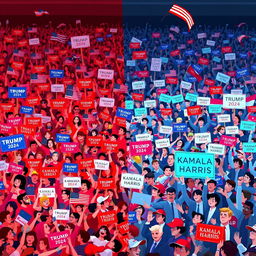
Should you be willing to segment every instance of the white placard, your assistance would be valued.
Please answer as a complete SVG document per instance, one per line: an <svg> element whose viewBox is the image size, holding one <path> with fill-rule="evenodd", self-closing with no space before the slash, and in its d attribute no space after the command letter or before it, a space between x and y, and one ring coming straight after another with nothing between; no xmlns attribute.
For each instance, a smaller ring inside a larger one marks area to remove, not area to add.
<svg viewBox="0 0 256 256"><path fill-rule="evenodd" d="M147 100L145 101L144 102L144 107L149 108L155 108L156 106L156 100Z"/></svg>
<svg viewBox="0 0 256 256"><path fill-rule="evenodd" d="M157 148L162 148L171 146L170 145L170 141L167 137L166 139L161 139L155 140L155 144Z"/></svg>
<svg viewBox="0 0 256 256"><path fill-rule="evenodd" d="M225 146L220 144L209 144L208 147L208 153L212 153L218 155L224 155L225 151Z"/></svg>
<svg viewBox="0 0 256 256"><path fill-rule="evenodd" d="M231 94L239 95L244 93L243 92L241 89L232 89L231 92Z"/></svg>
<svg viewBox="0 0 256 256"><path fill-rule="evenodd" d="M57 220L69 220L69 218L70 210L62 209L54 209L53 212L53 217Z"/></svg>
<svg viewBox="0 0 256 256"><path fill-rule="evenodd" d="M225 127L225 133L230 135L235 134L239 134L239 130L238 126L229 126Z"/></svg>
<svg viewBox="0 0 256 256"><path fill-rule="evenodd" d="M132 82L132 86L133 90L142 89L146 88L145 87L145 81L134 81L136 82Z"/></svg>
<svg viewBox="0 0 256 256"><path fill-rule="evenodd" d="M236 54L234 53L226 53L225 56L225 60L235 60L236 58Z"/></svg>
<svg viewBox="0 0 256 256"><path fill-rule="evenodd" d="M223 108L230 109L245 109L246 107L246 95L242 95L228 94L224 94L223 97Z"/></svg>
<svg viewBox="0 0 256 256"><path fill-rule="evenodd" d="M131 42L134 43L140 43L141 46L142 42L142 41L134 37L132 37Z"/></svg>
<svg viewBox="0 0 256 256"><path fill-rule="evenodd" d="M197 97L197 105L202 106L209 106L210 104L210 98L208 97Z"/></svg>
<svg viewBox="0 0 256 256"><path fill-rule="evenodd" d="M89 35L86 35L82 36L77 36L71 37L71 45L73 49L81 48L85 48L90 47L90 40Z"/></svg>
<svg viewBox="0 0 256 256"><path fill-rule="evenodd" d="M163 134L171 134L173 131L173 127L171 126L160 126L159 132Z"/></svg>
<svg viewBox="0 0 256 256"><path fill-rule="evenodd" d="M192 83L184 81L180 81L182 82L180 84L181 88L188 90L190 90L192 85Z"/></svg>
<svg viewBox="0 0 256 256"><path fill-rule="evenodd" d="M135 135L136 140L137 142L140 141L151 141L152 139L152 135L151 135L147 133L145 134L141 134Z"/></svg>
<svg viewBox="0 0 256 256"><path fill-rule="evenodd" d="M39 38L32 38L30 39L29 40L29 45L39 45L40 43L40 42Z"/></svg>
<svg viewBox="0 0 256 256"><path fill-rule="evenodd" d="M128 173L123 173L121 177L121 187L128 188L138 189L142 189L144 184L144 177L143 175Z"/></svg>
<svg viewBox="0 0 256 256"><path fill-rule="evenodd" d="M215 44L216 42L212 40L207 40L206 45L209 46L215 46Z"/></svg>
<svg viewBox="0 0 256 256"><path fill-rule="evenodd" d="M116 28L110 28L110 33L117 33L118 29Z"/></svg>
<svg viewBox="0 0 256 256"><path fill-rule="evenodd" d="M150 71L154 71L159 72L161 71L161 66L162 62L161 58L152 58L151 60L151 64Z"/></svg>
<svg viewBox="0 0 256 256"><path fill-rule="evenodd" d="M51 121L51 117L49 116L41 116L42 123L52 122Z"/></svg>
<svg viewBox="0 0 256 256"><path fill-rule="evenodd" d="M39 197L41 197L46 196L50 198L54 198L55 196L55 188L39 188L38 193L39 193Z"/></svg>
<svg viewBox="0 0 256 256"><path fill-rule="evenodd" d="M154 82L154 86L157 87L164 87L165 85L165 80L154 80L156 81L152 81Z"/></svg>
<svg viewBox="0 0 256 256"><path fill-rule="evenodd" d="M98 79L103 79L112 80L114 76L114 70L104 69L99 69L98 72Z"/></svg>
<svg viewBox="0 0 256 256"><path fill-rule="evenodd" d="M115 100L114 98L109 98L101 97L100 99L99 106L102 107L110 107L112 108L114 106Z"/></svg>
<svg viewBox="0 0 256 256"><path fill-rule="evenodd" d="M196 144L207 143L211 142L211 134L209 133L195 133L195 142Z"/></svg>
<svg viewBox="0 0 256 256"><path fill-rule="evenodd" d="M63 184L64 188L80 188L81 186L81 177L65 177L63 180Z"/></svg>
<svg viewBox="0 0 256 256"><path fill-rule="evenodd" d="M224 122L222 123L228 122L232 121L231 120L230 114L221 114L223 115L218 115L217 118L218 123Z"/></svg>
<svg viewBox="0 0 256 256"><path fill-rule="evenodd" d="M4 171L8 169L8 164L4 161L0 161L0 171Z"/></svg>
<svg viewBox="0 0 256 256"><path fill-rule="evenodd" d="M64 84L51 84L51 92L64 92L65 90Z"/></svg>
<svg viewBox="0 0 256 256"><path fill-rule="evenodd" d="M95 169L100 170L108 170L109 168L109 161L96 159L94 161Z"/></svg>
<svg viewBox="0 0 256 256"><path fill-rule="evenodd" d="M207 37L206 33L198 33L197 36L198 39L202 39Z"/></svg>

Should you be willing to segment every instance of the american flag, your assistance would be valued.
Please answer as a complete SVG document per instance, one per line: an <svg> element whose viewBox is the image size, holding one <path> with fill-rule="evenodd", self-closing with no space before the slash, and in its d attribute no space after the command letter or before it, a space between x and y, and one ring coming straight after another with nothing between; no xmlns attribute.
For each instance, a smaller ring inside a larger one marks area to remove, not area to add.
<svg viewBox="0 0 256 256"><path fill-rule="evenodd" d="M55 33L51 33L51 37L50 40L55 41L57 41L61 43L66 43L68 39L68 38L67 36Z"/></svg>
<svg viewBox="0 0 256 256"><path fill-rule="evenodd" d="M37 27L30 27L27 29L28 33L37 33Z"/></svg>
<svg viewBox="0 0 256 256"><path fill-rule="evenodd" d="M70 197L70 203L73 204L88 204L89 202L89 195L78 193L71 192Z"/></svg>
<svg viewBox="0 0 256 256"><path fill-rule="evenodd" d="M176 4L175 3L169 11L169 13L171 13L176 16L177 16L187 22L188 26L189 31L190 30L194 24L194 21L191 15L187 10Z"/></svg>
<svg viewBox="0 0 256 256"><path fill-rule="evenodd" d="M178 5L174 4L169 11L169 13L173 14L173 15L177 16L182 19L186 22L189 28L189 30L191 29L194 24L193 18L192 17L190 13L185 9Z"/></svg>
<svg viewBox="0 0 256 256"><path fill-rule="evenodd" d="M49 15L49 12L41 9L39 10L34 12L37 17L45 15Z"/></svg>

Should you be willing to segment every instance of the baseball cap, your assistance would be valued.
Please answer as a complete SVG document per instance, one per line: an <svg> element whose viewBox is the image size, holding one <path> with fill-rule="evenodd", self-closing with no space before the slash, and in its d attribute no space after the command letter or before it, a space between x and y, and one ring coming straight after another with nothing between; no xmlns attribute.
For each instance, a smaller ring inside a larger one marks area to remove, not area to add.
<svg viewBox="0 0 256 256"><path fill-rule="evenodd" d="M154 187L152 188L155 188L159 190L160 192L160 193L164 194L165 192L165 188L163 184L157 184L152 186Z"/></svg>
<svg viewBox="0 0 256 256"><path fill-rule="evenodd" d="M152 213L155 214L161 214L165 216L166 216L166 212L162 209L159 209L154 212Z"/></svg>
<svg viewBox="0 0 256 256"><path fill-rule="evenodd" d="M248 230L256 232L256 224L253 226L246 226L246 227Z"/></svg>
<svg viewBox="0 0 256 256"><path fill-rule="evenodd" d="M101 196L97 198L97 203L101 204L103 202L109 198L109 196L104 197L102 196Z"/></svg>
<svg viewBox="0 0 256 256"><path fill-rule="evenodd" d="M129 239L129 243L128 241L129 245L129 248L134 248L140 245L146 244L144 243L147 241L143 240L140 240L140 241L133 239Z"/></svg>
<svg viewBox="0 0 256 256"><path fill-rule="evenodd" d="M172 228L177 227L184 227L184 221L182 219L178 218L175 218L171 221L173 222L168 223L167 225Z"/></svg>
<svg viewBox="0 0 256 256"><path fill-rule="evenodd" d="M176 245L181 246L179 247L184 247L188 249L192 248L191 247L189 241L185 239L180 239L175 242L170 244L171 248L172 247Z"/></svg>

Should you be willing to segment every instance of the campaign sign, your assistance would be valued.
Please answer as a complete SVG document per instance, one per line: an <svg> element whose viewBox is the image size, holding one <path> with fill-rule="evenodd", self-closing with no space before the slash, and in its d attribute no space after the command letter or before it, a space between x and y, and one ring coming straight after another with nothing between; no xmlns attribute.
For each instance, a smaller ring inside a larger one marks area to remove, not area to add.
<svg viewBox="0 0 256 256"><path fill-rule="evenodd" d="M164 87L165 85L165 80L154 80L153 83L154 81L154 86L157 87Z"/></svg>
<svg viewBox="0 0 256 256"><path fill-rule="evenodd" d="M226 53L225 56L225 60L236 60L236 54L234 53Z"/></svg>
<svg viewBox="0 0 256 256"><path fill-rule="evenodd" d="M121 235L124 235L128 233L129 231L129 222L127 221L123 221L125 222L122 222L118 224L117 225L117 229Z"/></svg>
<svg viewBox="0 0 256 256"><path fill-rule="evenodd" d="M243 142L243 151L246 153L256 153L256 143L254 142Z"/></svg>
<svg viewBox="0 0 256 256"><path fill-rule="evenodd" d="M170 139L168 138L164 139L161 139L155 140L155 144L157 148L162 148L171 146L170 145Z"/></svg>
<svg viewBox="0 0 256 256"><path fill-rule="evenodd" d="M131 110L126 109L118 107L120 108L117 109L116 116L119 117L124 118L128 121L131 121L133 113L133 111Z"/></svg>
<svg viewBox="0 0 256 256"><path fill-rule="evenodd" d="M66 142L70 142L70 135L66 134L58 134L57 132L56 137L56 141L57 143Z"/></svg>
<svg viewBox="0 0 256 256"><path fill-rule="evenodd" d="M98 79L101 79L112 80L114 76L114 70L106 69L99 69L98 72Z"/></svg>
<svg viewBox="0 0 256 256"><path fill-rule="evenodd" d="M171 126L160 126L159 132L163 134L171 134L173 131L173 127Z"/></svg>
<svg viewBox="0 0 256 256"><path fill-rule="evenodd" d="M108 107L112 108L114 106L115 100L114 98L109 98L101 97L100 99L99 106L102 107Z"/></svg>
<svg viewBox="0 0 256 256"><path fill-rule="evenodd" d="M230 79L230 76L227 75L220 72L218 72L216 78L216 80L220 82L225 84L229 83Z"/></svg>
<svg viewBox="0 0 256 256"><path fill-rule="evenodd" d="M218 155L224 155L225 151L225 146L220 144L216 144L212 143L213 144L209 144L208 147L208 153L212 153Z"/></svg>
<svg viewBox="0 0 256 256"><path fill-rule="evenodd" d="M8 98L26 98L27 96L27 88L25 87L8 87Z"/></svg>
<svg viewBox="0 0 256 256"><path fill-rule="evenodd" d="M241 121L240 128L240 130L249 131L254 131L255 129L255 125L256 123L251 121Z"/></svg>
<svg viewBox="0 0 256 256"><path fill-rule="evenodd" d="M230 114L221 114L223 115L218 115L217 118L218 123L221 123L230 122L231 120Z"/></svg>
<svg viewBox="0 0 256 256"><path fill-rule="evenodd" d="M144 205L145 203L149 205L151 204L152 195L145 194L143 193L133 192L132 198L131 201L132 204Z"/></svg>
<svg viewBox="0 0 256 256"><path fill-rule="evenodd" d="M104 160L94 159L94 161L95 169L100 170L108 170L109 168L109 163L110 165L109 161Z"/></svg>
<svg viewBox="0 0 256 256"><path fill-rule="evenodd" d="M222 105L216 104L212 104L214 105L209 105L208 108L208 110L210 114L213 113L221 113L222 111Z"/></svg>
<svg viewBox="0 0 256 256"><path fill-rule="evenodd" d="M179 95L172 96L171 99L173 104L179 103L184 101L184 98L182 94L177 94Z"/></svg>
<svg viewBox="0 0 256 256"><path fill-rule="evenodd" d="M52 69L51 71L50 69L50 78L63 78L64 76L64 70L56 70Z"/></svg>
<svg viewBox="0 0 256 256"><path fill-rule="evenodd" d="M223 108L230 109L245 109L246 107L246 95L240 95L228 94L224 94L223 97Z"/></svg>
<svg viewBox="0 0 256 256"><path fill-rule="evenodd" d="M29 40L29 44L30 46L35 45L39 45L40 43L40 42L39 38L32 38L30 39Z"/></svg>
<svg viewBox="0 0 256 256"><path fill-rule="evenodd" d="M81 177L64 177L63 182L64 189L65 188L80 188L81 186Z"/></svg>
<svg viewBox="0 0 256 256"><path fill-rule="evenodd" d="M62 143L61 146L61 152L64 153L76 153L80 151L79 144L74 142L70 142L68 143Z"/></svg>
<svg viewBox="0 0 256 256"><path fill-rule="evenodd" d="M134 81L136 82L132 82L132 86L133 90L144 89L145 87L145 81Z"/></svg>
<svg viewBox="0 0 256 256"><path fill-rule="evenodd" d="M46 196L50 198L54 198L55 196L55 188L39 188L38 191L39 198L40 197Z"/></svg>
<svg viewBox="0 0 256 256"><path fill-rule="evenodd" d="M101 190L111 189L115 189L116 187L115 181L114 178L99 178L97 182L98 182L97 188L100 190L103 189Z"/></svg>
<svg viewBox="0 0 256 256"><path fill-rule="evenodd" d="M63 166L63 172L73 173L77 173L78 171L78 164L70 163L64 163Z"/></svg>
<svg viewBox="0 0 256 256"><path fill-rule="evenodd" d="M159 72L161 71L161 65L162 63L161 58L152 58L151 63L150 71L154 71Z"/></svg>
<svg viewBox="0 0 256 256"><path fill-rule="evenodd" d="M140 141L150 141L152 136L153 135L151 135L147 133L148 134L141 134L135 135L136 140L137 142Z"/></svg>
<svg viewBox="0 0 256 256"><path fill-rule="evenodd" d="M165 94L161 93L159 99L160 102L170 103L172 100L172 96Z"/></svg>
<svg viewBox="0 0 256 256"><path fill-rule="evenodd" d="M64 92L65 91L64 84L51 84L51 92ZM68 93L70 92L68 91L67 91Z"/></svg>
<svg viewBox="0 0 256 256"><path fill-rule="evenodd" d="M153 154L152 153L152 141L140 141L138 142L130 142L130 152L131 156L149 155Z"/></svg>
<svg viewBox="0 0 256 256"><path fill-rule="evenodd" d="M8 167L9 163L8 165L5 161L0 161L0 171L5 171L9 168Z"/></svg>
<svg viewBox="0 0 256 256"><path fill-rule="evenodd" d="M202 112L201 106L192 106L187 108L187 112L188 116L196 115L200 115Z"/></svg>
<svg viewBox="0 0 256 256"><path fill-rule="evenodd" d="M251 75L249 74L249 70L246 68L242 68L244 69L238 69L236 72L236 77L239 78L246 76L247 76Z"/></svg>
<svg viewBox="0 0 256 256"><path fill-rule="evenodd" d="M156 100L147 100L143 102L145 103L144 104L145 108L155 108L156 106Z"/></svg>
<svg viewBox="0 0 256 256"><path fill-rule="evenodd" d="M187 132L187 124L185 123L180 123L176 124L173 124L173 132Z"/></svg>
<svg viewBox="0 0 256 256"><path fill-rule="evenodd" d="M220 144L231 147L234 146L232 147L236 146L237 140L237 139L238 138L224 135L222 135L219 142Z"/></svg>
<svg viewBox="0 0 256 256"><path fill-rule="evenodd" d="M197 105L202 106L209 106L210 104L210 98L208 97L198 97L197 100Z"/></svg>
<svg viewBox="0 0 256 256"><path fill-rule="evenodd" d="M90 40L89 35L86 35L82 36L77 36L71 37L71 45L73 49L81 48L85 48L90 47Z"/></svg>
<svg viewBox="0 0 256 256"><path fill-rule="evenodd" d="M70 232L68 231L64 231L60 232L57 232L49 234L48 237L49 245L51 249L58 247L61 245L66 245L68 243L68 239L70 235Z"/></svg>
<svg viewBox="0 0 256 256"><path fill-rule="evenodd" d="M70 210L62 209L54 209L53 212L53 217L57 220L69 220L69 218Z"/></svg>
<svg viewBox="0 0 256 256"><path fill-rule="evenodd" d="M16 163L9 163L8 170L8 172L16 174L22 174L23 172L24 166L15 164Z"/></svg>
<svg viewBox="0 0 256 256"><path fill-rule="evenodd" d="M60 169L57 167L42 167L40 174L40 177L43 178L55 178L59 177Z"/></svg>
<svg viewBox="0 0 256 256"><path fill-rule="evenodd" d="M136 117L141 116L147 115L147 109L145 108L135 108L134 111L134 113Z"/></svg>
<svg viewBox="0 0 256 256"><path fill-rule="evenodd" d="M184 81L180 81L182 82L180 84L181 88L188 90L190 90L192 85L192 83Z"/></svg>
<svg viewBox="0 0 256 256"><path fill-rule="evenodd" d="M196 178L201 178L205 179L207 177L211 179L215 179L215 159L214 154L208 153L190 153L186 152L176 151L175 154L175 174L177 177Z"/></svg>
<svg viewBox="0 0 256 256"><path fill-rule="evenodd" d="M128 219L129 223L133 223L137 222L136 213L135 211L132 211L128 212Z"/></svg>
<svg viewBox="0 0 256 256"><path fill-rule="evenodd" d="M196 240L208 242L213 243L220 243L221 241L225 241L225 227L218 226L212 225L203 224L199 223L196 228L196 234L195 238Z"/></svg>
<svg viewBox="0 0 256 256"><path fill-rule="evenodd" d="M238 134L239 133L239 129L238 126L226 126L225 129L225 133L228 134Z"/></svg>
<svg viewBox="0 0 256 256"><path fill-rule="evenodd" d="M123 173L121 177L121 186L125 188L142 189L143 187L144 181L144 177L143 175L128 173Z"/></svg>
<svg viewBox="0 0 256 256"><path fill-rule="evenodd" d="M198 97L198 95L191 93L187 93L185 97L185 100L192 101L192 102L196 102Z"/></svg>
<svg viewBox="0 0 256 256"><path fill-rule="evenodd" d="M0 147L2 152L8 152L22 149L26 149L26 147L25 138L23 134L16 134L18 135L14 135L0 138Z"/></svg>
<svg viewBox="0 0 256 256"><path fill-rule="evenodd" d="M195 142L196 144L207 143L211 142L211 133L205 132L207 133L195 133Z"/></svg>
<svg viewBox="0 0 256 256"><path fill-rule="evenodd" d="M25 106L21 106L20 110L20 114L25 114L32 115L34 110L34 108L33 107Z"/></svg>
<svg viewBox="0 0 256 256"><path fill-rule="evenodd" d="M98 216L98 220L99 226L106 225L117 223L117 212L114 210L106 212L101 212L96 216Z"/></svg>
<svg viewBox="0 0 256 256"><path fill-rule="evenodd" d="M19 223L23 226L29 222L31 220L32 216L30 214L23 210L20 210L20 211L15 220L15 221Z"/></svg>
<svg viewBox="0 0 256 256"><path fill-rule="evenodd" d="M136 65L136 61L134 60L127 60L126 62L126 66L128 66L135 67Z"/></svg>

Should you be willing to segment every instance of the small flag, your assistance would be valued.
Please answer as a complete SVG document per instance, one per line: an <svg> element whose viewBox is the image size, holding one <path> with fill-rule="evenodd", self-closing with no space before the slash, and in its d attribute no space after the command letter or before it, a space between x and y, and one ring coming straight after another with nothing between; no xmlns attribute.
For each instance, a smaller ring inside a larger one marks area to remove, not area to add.
<svg viewBox="0 0 256 256"><path fill-rule="evenodd" d="M89 200L89 195L77 193L71 192L70 199L70 203L73 204L87 204Z"/></svg>
<svg viewBox="0 0 256 256"><path fill-rule="evenodd" d="M179 27L175 26L176 27L172 27L171 26L170 31L175 31L173 32L179 33L180 31Z"/></svg>
<svg viewBox="0 0 256 256"><path fill-rule="evenodd" d="M196 78L199 82L202 80L202 77L194 70L192 66L189 66L187 70L187 74L188 73L192 76Z"/></svg>
<svg viewBox="0 0 256 256"><path fill-rule="evenodd" d="M29 221L32 217L31 215L23 210L20 210L19 214L18 215L15 220L15 221L19 223L23 226L25 224L29 222Z"/></svg>
<svg viewBox="0 0 256 256"><path fill-rule="evenodd" d="M27 29L28 33L37 33L37 27L30 27Z"/></svg>
<svg viewBox="0 0 256 256"><path fill-rule="evenodd" d="M49 15L49 12L41 9L39 10L34 12L37 17L39 17L45 15Z"/></svg>
<svg viewBox="0 0 256 256"><path fill-rule="evenodd" d="M170 13L182 19L187 23L189 30L190 32L190 30L194 24L194 22L192 17L190 13L185 9L178 5L174 4L170 10L169 9L169 13Z"/></svg>
<svg viewBox="0 0 256 256"><path fill-rule="evenodd" d="M50 40L55 41L57 41L61 43L66 43L68 39L68 37L64 35L62 35L55 33L51 33L51 37Z"/></svg>

